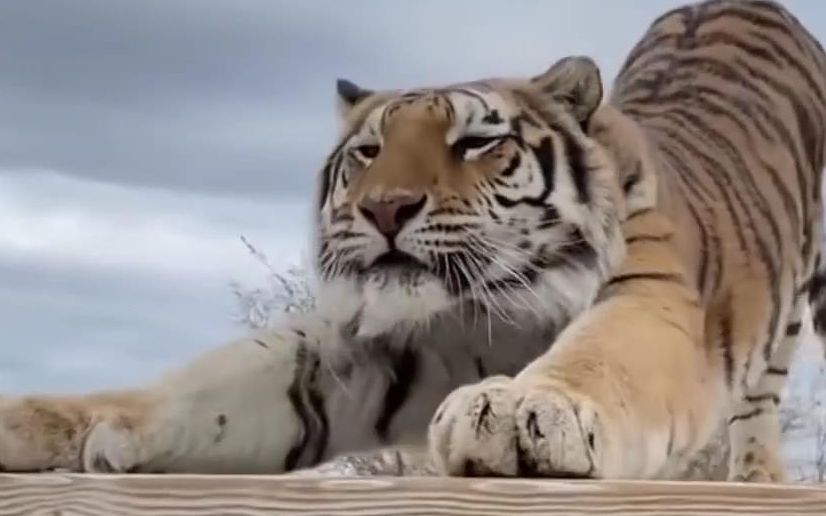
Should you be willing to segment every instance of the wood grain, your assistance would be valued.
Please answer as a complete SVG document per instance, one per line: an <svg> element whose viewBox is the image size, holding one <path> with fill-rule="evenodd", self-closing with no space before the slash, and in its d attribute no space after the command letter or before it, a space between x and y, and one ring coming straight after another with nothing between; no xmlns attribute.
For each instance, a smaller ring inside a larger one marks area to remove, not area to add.
<svg viewBox="0 0 826 516"><path fill-rule="evenodd" d="M290 478L279 476L120 475L40 474L36 475L0 474L0 515L78 515L101 516L130 515L257 515L261 514L337 516L342 515L377 516L442 515L446 516L471 515L588 515L601 514L646 516L653 515L826 515L826 487L796 485L782 486L687 482L615 482L540 480L427 478L321 479Z"/></svg>

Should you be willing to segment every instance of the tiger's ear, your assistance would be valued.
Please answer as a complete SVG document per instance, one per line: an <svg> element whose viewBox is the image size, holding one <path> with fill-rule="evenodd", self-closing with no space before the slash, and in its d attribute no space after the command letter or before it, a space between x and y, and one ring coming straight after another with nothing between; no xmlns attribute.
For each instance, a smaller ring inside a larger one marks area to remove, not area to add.
<svg viewBox="0 0 826 516"><path fill-rule="evenodd" d="M531 82L539 88L541 94L548 95L551 100L566 107L582 125L586 124L602 100L603 94L602 82L599 69L595 62L590 58L582 56L569 56L558 61L542 74L532 78Z"/></svg>
<svg viewBox="0 0 826 516"><path fill-rule="evenodd" d="M374 91L362 88L349 80L339 78L336 82L337 102L340 115L345 116L360 102L374 93Z"/></svg>

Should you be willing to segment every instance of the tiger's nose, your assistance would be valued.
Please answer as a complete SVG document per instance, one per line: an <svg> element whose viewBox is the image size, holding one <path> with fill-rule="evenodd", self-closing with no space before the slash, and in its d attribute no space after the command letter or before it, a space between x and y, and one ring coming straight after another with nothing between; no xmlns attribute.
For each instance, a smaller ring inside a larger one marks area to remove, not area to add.
<svg viewBox="0 0 826 516"><path fill-rule="evenodd" d="M361 212L381 233L389 238L395 237L405 225L421 211L426 201L426 196L422 194L403 193L378 199L368 197L362 200L358 206Z"/></svg>

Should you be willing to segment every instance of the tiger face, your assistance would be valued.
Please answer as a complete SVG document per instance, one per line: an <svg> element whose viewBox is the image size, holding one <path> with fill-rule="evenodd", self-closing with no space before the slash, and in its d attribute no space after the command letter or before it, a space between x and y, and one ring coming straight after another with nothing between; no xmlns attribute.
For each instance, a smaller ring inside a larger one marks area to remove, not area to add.
<svg viewBox="0 0 826 516"><path fill-rule="evenodd" d="M484 310L489 316L515 322L528 316L543 321L570 317L589 303L602 278L621 256L623 243L617 232L621 206L614 170L597 144L586 135L586 128L603 95L597 67L587 58L565 58L540 76L525 80L487 80L436 88L383 92L367 91L347 81L338 81L338 93L344 125L343 136L321 172L317 225L317 266L321 284L319 300L344 320L352 321L358 335L371 336L400 327L409 328L467 304Z"/></svg>

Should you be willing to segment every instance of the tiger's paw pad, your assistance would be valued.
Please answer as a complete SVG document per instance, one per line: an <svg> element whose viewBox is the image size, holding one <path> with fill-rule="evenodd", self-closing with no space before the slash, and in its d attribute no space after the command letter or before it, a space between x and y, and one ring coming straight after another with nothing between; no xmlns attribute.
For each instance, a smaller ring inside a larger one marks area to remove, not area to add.
<svg viewBox="0 0 826 516"><path fill-rule="evenodd" d="M128 430L118 428L108 422L104 421L96 424L87 437L83 450L83 467L85 472L96 473L122 473L134 471L139 464L139 445L133 433Z"/></svg>
<svg viewBox="0 0 826 516"><path fill-rule="evenodd" d="M459 388L451 393L439 407L429 429L429 454L434 468L441 474L471 476L526 476L596 478L600 476L601 425L595 405L587 399L556 387L541 386L499 378Z"/></svg>

